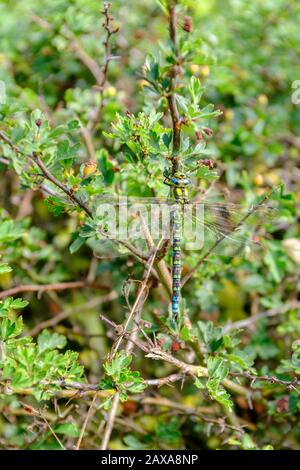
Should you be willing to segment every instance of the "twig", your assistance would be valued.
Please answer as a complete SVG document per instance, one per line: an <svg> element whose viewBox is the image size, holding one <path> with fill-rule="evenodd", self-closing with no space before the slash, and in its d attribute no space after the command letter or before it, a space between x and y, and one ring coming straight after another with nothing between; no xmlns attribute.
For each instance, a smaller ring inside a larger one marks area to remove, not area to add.
<svg viewBox="0 0 300 470"><path fill-rule="evenodd" d="M101 69L98 65L96 61L85 51L80 43L71 30L66 29L60 31L60 34L69 40L70 47L75 53L77 57L80 61L90 72L95 78L97 83L101 83L103 77L103 73ZM32 21L39 25L40 27L49 31L53 31L54 29L52 24L46 20L42 18L37 15L32 15Z"/></svg>
<svg viewBox="0 0 300 470"><path fill-rule="evenodd" d="M96 154L95 149L93 143L91 134L88 128L83 125L81 121L80 124L80 131L84 141L89 157L89 161L96 161ZM77 118L80 122L80 120L78 117Z"/></svg>
<svg viewBox="0 0 300 470"><path fill-rule="evenodd" d="M150 353L145 356L157 360L161 360L169 363L179 369L185 374L190 375L194 377L208 377L208 371L206 367L188 364L180 360L168 353L158 348L153 348ZM248 396L250 392L244 387L234 382L229 379L225 378L222 382L224 386L233 392L241 395Z"/></svg>
<svg viewBox="0 0 300 470"><path fill-rule="evenodd" d="M157 256L156 256L154 264L158 273L159 279L165 287L170 297L172 296L172 279L165 260L161 256L161 247L157 251ZM149 249L154 251L155 247L153 239L142 214L143 213L138 213L141 221L141 225L143 232L145 238ZM161 240L160 244L165 246L165 240Z"/></svg>
<svg viewBox="0 0 300 470"><path fill-rule="evenodd" d="M149 261L146 266L144 274L144 278L140 286L139 291L133 306L129 313L123 329L122 333L113 347L110 355L111 359L115 355L119 348L122 341L123 337L126 332L130 322L137 310L141 308L140 304L147 286L149 278L155 259L158 250L162 241L161 239L156 249L151 256ZM129 354L133 346L132 339L136 337L137 330L133 329L130 336L131 338L131 344L132 346L128 346L127 342L126 352ZM128 353L128 349L130 350ZM138 321L135 322L138 323Z"/></svg>
<svg viewBox="0 0 300 470"><path fill-rule="evenodd" d="M295 387L300 385L300 380L295 377L294 378L290 380L285 380L277 378L279 377L274 376L270 376L266 375L260 376L252 374L246 371L242 372L232 372L231 370L230 375L237 377L243 377L248 379L252 381L252 386L256 381L261 382L259 381L267 382L272 384L276 384L284 386L289 390L296 390Z"/></svg>
<svg viewBox="0 0 300 470"><path fill-rule="evenodd" d="M231 425L226 423L224 417L216 418L211 418L204 415L215 412L215 409L212 407L199 407L195 408L187 406L183 404L175 402L165 398L158 397L156 398L148 397L141 400L141 404L152 404L158 406L174 409L184 413L184 415L193 415L199 417L202 421L213 424L218 426L222 429L227 428L243 432L243 427L245 426Z"/></svg>
<svg viewBox="0 0 300 470"><path fill-rule="evenodd" d="M101 446L101 450L107 450L107 449L112 431L114 426L114 422L116 417L118 405L119 403L119 394L117 391L114 396L112 403L112 407L111 407L107 421L104 435Z"/></svg>
<svg viewBox="0 0 300 470"><path fill-rule="evenodd" d="M67 31L64 35L70 40L70 47L75 53L84 66L89 70L96 80L97 84L101 83L103 79L103 72L95 60L84 50L79 42L71 31Z"/></svg>
<svg viewBox="0 0 300 470"><path fill-rule="evenodd" d="M52 428L50 424L46 418L40 410L38 413L38 414L43 420L46 424L52 434L56 440L63 450L67 450L66 449L62 443L57 435Z"/></svg>
<svg viewBox="0 0 300 470"><path fill-rule="evenodd" d="M16 153L24 156L28 158L36 164L40 169L44 178L51 182L68 196L76 206L80 207L85 213L89 218L93 218L93 214L86 204L81 201L74 192L58 180L47 168L37 153L33 153L32 155L27 155L22 152L1 130L0 132L0 138L12 148ZM126 247L129 251L140 259L144 260L146 256L133 246L130 242L119 240L114 240L114 238L111 242L121 244ZM48 192L49 192L49 188L43 188Z"/></svg>
<svg viewBox="0 0 300 470"><path fill-rule="evenodd" d="M59 323L72 315L77 312L81 312L83 309L86 310L94 308L103 303L106 302L112 301L118 298L118 294L116 291L112 291L107 294L100 297L95 297L85 304L70 308L64 311L60 312L52 318L41 322L37 325L31 330L26 333L29 336L35 336L38 334L45 328L53 327Z"/></svg>
<svg viewBox="0 0 300 470"><path fill-rule="evenodd" d="M111 350L111 358L116 354L129 325L130 321L134 316L134 321L135 325L131 331L125 349L126 354L131 354L137 336L142 307L147 298L148 292L147 286L153 265L162 240L161 239L156 249L150 257L144 271L143 280L140 286L137 297L132 308L129 313L122 332ZM111 409L109 413L102 443L101 450L106 450L109 444L110 437L114 426L119 400L119 393L117 392L114 397Z"/></svg>
<svg viewBox="0 0 300 470"><path fill-rule="evenodd" d="M18 148L1 130L0 132L0 139L1 139L10 146L13 151L28 158L32 161L39 167L42 172L42 176L64 192L74 203L78 206L92 219L92 213L88 207L74 194L72 190L59 181L48 169L42 161L38 154L34 151L32 155L27 155Z"/></svg>
<svg viewBox="0 0 300 470"><path fill-rule="evenodd" d="M104 46L104 64L102 68L102 78L97 87L99 91L100 101L95 113L95 114L88 124L87 128L91 132L93 132L98 122L104 106L104 91L108 73L109 67L110 62L112 58L111 55L110 40L112 36L118 32L119 28L113 28L111 24L113 20L113 18L110 14L111 3L104 3L104 8L102 13L104 16L104 21L103 26L106 32L106 36L103 44Z"/></svg>
<svg viewBox="0 0 300 470"><path fill-rule="evenodd" d="M172 76L170 82L169 90L167 98L169 108L172 120L173 134L173 154L171 159L172 163L172 172L173 174L178 171L179 165L179 159L177 154L180 148L181 126L181 121L176 101L176 86L177 76L179 72L179 63L177 63L172 67L171 72ZM169 17L169 31L170 37L173 47L174 53L176 57L178 62L178 45L176 28L177 26L177 18L176 7L171 0L168 7Z"/></svg>
<svg viewBox="0 0 300 470"><path fill-rule="evenodd" d="M49 284L37 284L21 285L8 289L4 291L0 292L0 299L15 295L24 292L36 292L57 291L73 289L82 288L87 287L95 289L104 289L106 290L111 288L109 287L95 282L91 283L84 281L72 281L68 282L64 282Z"/></svg>
<svg viewBox="0 0 300 470"><path fill-rule="evenodd" d="M44 177L51 182L60 189L78 206L92 219L92 213L90 209L75 195L73 191L62 183L49 171L36 152L34 152L29 158L34 161L41 170Z"/></svg>
<svg viewBox="0 0 300 470"><path fill-rule="evenodd" d="M79 450L88 422L91 416L93 410L93 406L97 397L96 393L93 398L90 406L86 415L78 440L76 445L75 450Z"/></svg>
<svg viewBox="0 0 300 470"><path fill-rule="evenodd" d="M137 346L143 351L147 353L149 352L149 346L144 342L136 338L131 338L131 332L125 331L124 332L124 328L122 325L118 325L114 322L111 320L107 318L102 314L100 314L99 317L102 321L113 327L118 339L120 335L127 339L130 343L131 342Z"/></svg>
<svg viewBox="0 0 300 470"><path fill-rule="evenodd" d="M164 385L168 385L177 381L179 381L183 379L184 378L184 374L182 373L175 373L177 374L172 374L168 376L160 378L154 379L145 380L148 386L156 386L160 387Z"/></svg>
<svg viewBox="0 0 300 470"><path fill-rule="evenodd" d="M257 314L245 319L231 323L226 324L223 328L223 333L227 333L232 330L235 329L249 328L259 319L264 318L268 318L287 313L291 310L300 308L300 301L294 301L290 303L277 308L274 308Z"/></svg>

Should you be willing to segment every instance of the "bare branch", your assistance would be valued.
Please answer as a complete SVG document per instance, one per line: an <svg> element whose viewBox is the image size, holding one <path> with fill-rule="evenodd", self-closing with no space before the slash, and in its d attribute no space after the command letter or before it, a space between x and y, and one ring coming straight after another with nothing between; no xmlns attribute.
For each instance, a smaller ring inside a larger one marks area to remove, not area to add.
<svg viewBox="0 0 300 470"><path fill-rule="evenodd" d="M58 291L72 289L82 288L87 287L95 289L104 289L109 291L110 287L105 285L99 284L95 282L89 283L86 281L71 281L69 282L64 282L48 284L37 284L21 285L8 289L4 291L0 292L0 299L15 295L24 292L35 292Z"/></svg>
<svg viewBox="0 0 300 470"><path fill-rule="evenodd" d="M262 318L270 318L275 316L284 314L292 310L300 308L300 301L294 301L290 303L277 308L275 308L259 313L248 318L231 323L226 324L223 328L223 334L227 333L232 330L235 329L251 328L256 321Z"/></svg>
<svg viewBox="0 0 300 470"><path fill-rule="evenodd" d="M179 63L173 65L171 72L171 77L168 95L167 99L172 120L173 132L173 154L171 159L172 163L172 170L173 174L178 171L179 165L179 158L177 154L180 148L181 126L181 121L176 101L176 91L177 77L179 73L180 68ZM168 6L169 18L169 31L170 37L173 47L174 53L177 58L177 62L179 62L178 51L177 30L176 32L177 24L177 18L176 7L171 1Z"/></svg>
<svg viewBox="0 0 300 470"><path fill-rule="evenodd" d="M119 28L114 28L112 25L113 18L110 14L111 3L104 3L104 8L102 13L104 16L104 21L103 26L106 32L106 36L103 44L104 46L104 63L102 69L102 78L100 82L98 82L97 89L99 90L100 100L99 104L94 115L88 124L88 131L93 132L96 126L99 121L104 105L104 91L107 80L109 65L112 58L111 53L110 40L112 36L118 32Z"/></svg>

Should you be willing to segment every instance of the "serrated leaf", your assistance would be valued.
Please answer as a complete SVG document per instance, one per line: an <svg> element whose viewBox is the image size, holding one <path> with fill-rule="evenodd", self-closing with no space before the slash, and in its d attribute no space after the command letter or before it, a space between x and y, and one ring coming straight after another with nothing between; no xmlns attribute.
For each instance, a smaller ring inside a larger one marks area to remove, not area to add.
<svg viewBox="0 0 300 470"><path fill-rule="evenodd" d="M14 299L10 304L10 308L15 309L21 309L27 306L29 303L28 301L24 300L21 298L16 298L18 299Z"/></svg>
<svg viewBox="0 0 300 470"><path fill-rule="evenodd" d="M0 274L2 274L7 273L12 271L12 268L6 263L0 263Z"/></svg>
<svg viewBox="0 0 300 470"><path fill-rule="evenodd" d="M47 350L57 349L56 348L60 349L66 346L67 341L65 337L64 336L57 333L52 333L45 329L42 332L38 337L38 345L39 353L41 353Z"/></svg>

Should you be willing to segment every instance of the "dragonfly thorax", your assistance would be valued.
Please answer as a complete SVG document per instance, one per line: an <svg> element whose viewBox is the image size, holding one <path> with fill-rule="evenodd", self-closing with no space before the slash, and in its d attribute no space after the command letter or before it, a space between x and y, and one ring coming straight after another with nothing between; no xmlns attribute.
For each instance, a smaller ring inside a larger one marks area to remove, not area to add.
<svg viewBox="0 0 300 470"><path fill-rule="evenodd" d="M169 185L172 189L172 195L174 199L180 202L185 202L186 204L189 200L188 190L188 186L191 182L191 180L183 173L176 172L175 174L169 177L165 177L165 184Z"/></svg>

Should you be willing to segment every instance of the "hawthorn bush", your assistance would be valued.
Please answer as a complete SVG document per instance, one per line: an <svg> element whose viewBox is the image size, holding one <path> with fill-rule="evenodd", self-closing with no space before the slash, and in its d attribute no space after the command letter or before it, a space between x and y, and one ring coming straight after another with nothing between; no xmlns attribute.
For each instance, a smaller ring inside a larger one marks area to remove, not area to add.
<svg viewBox="0 0 300 470"><path fill-rule="evenodd" d="M0 3L0 200L0 374L0 447L6 449L299 449L300 333L299 149L299 107L293 98L300 49L298 36L300 6L296 0L241 1L237 0L203 2L167 0L103 3L97 0L5 1ZM128 256L103 259L98 257L97 216L95 208L101 195L165 196L164 173L173 174L179 166L192 174L194 192L219 191L245 207L260 205L266 197L277 204L274 218L263 220L257 231L262 247L257 258L238 251L231 259L214 248L205 253L183 252L183 314L176 323L170 316L171 272L171 250L140 252L130 240L118 249Z"/></svg>

